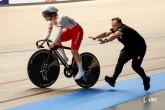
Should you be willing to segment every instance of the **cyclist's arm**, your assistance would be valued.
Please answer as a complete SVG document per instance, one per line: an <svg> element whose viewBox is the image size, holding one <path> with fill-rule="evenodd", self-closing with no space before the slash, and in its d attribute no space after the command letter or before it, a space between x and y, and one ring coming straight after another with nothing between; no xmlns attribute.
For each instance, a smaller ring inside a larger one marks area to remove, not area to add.
<svg viewBox="0 0 165 110"><path fill-rule="evenodd" d="M51 35L52 29L48 29L43 38L43 40L47 40L50 36Z"/></svg>
<svg viewBox="0 0 165 110"><path fill-rule="evenodd" d="M46 40L50 37L53 27L53 22L49 22L48 29L43 38L45 40Z"/></svg>
<svg viewBox="0 0 165 110"><path fill-rule="evenodd" d="M53 41L54 44L58 41L62 33L62 29L63 29L61 25L59 28L58 26L57 34L54 40Z"/></svg>
<svg viewBox="0 0 165 110"><path fill-rule="evenodd" d="M57 19L57 24L56 25L57 29L57 33L55 39L53 40L53 44L54 44L59 40L62 33L63 26L64 24L62 23L66 23L63 21L65 20L63 16L59 16L59 19Z"/></svg>
<svg viewBox="0 0 165 110"><path fill-rule="evenodd" d="M53 24L54 23L50 22L49 23L48 29L43 38L43 40L47 40L50 36L53 28ZM46 41L45 41L41 44L43 45Z"/></svg>

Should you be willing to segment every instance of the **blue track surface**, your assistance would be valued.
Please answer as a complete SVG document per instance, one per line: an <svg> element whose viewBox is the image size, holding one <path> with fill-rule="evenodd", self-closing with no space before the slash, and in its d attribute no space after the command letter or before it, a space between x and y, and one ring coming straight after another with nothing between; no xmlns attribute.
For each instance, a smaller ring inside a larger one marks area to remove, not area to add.
<svg viewBox="0 0 165 110"><path fill-rule="evenodd" d="M58 96L41 100L39 101L33 102L15 107L13 107L6 110L99 110L112 106L140 97L151 93L165 89L165 72L161 72L156 74L150 75L151 79L151 87L149 91L147 92L144 91L142 81L140 78L135 78L127 80L117 82L115 88L113 88L106 84L107 85L104 85L88 89L81 90L73 92Z"/></svg>

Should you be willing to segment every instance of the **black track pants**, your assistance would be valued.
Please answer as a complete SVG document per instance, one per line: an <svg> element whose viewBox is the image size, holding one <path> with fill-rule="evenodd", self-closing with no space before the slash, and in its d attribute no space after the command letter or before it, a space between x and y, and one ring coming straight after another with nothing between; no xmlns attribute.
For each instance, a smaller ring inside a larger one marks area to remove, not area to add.
<svg viewBox="0 0 165 110"><path fill-rule="evenodd" d="M146 75L143 68L142 69L141 64L143 60L146 50L146 48L144 48L140 49L135 52L130 51L126 51L126 50L127 49L123 48L120 53L117 64L115 68L115 70L113 76L114 80L116 81L117 78L121 72L125 63L126 63L130 60L132 59L132 67L134 71L140 75L143 80L144 83L146 80ZM140 59L138 59L138 56L140 56Z"/></svg>

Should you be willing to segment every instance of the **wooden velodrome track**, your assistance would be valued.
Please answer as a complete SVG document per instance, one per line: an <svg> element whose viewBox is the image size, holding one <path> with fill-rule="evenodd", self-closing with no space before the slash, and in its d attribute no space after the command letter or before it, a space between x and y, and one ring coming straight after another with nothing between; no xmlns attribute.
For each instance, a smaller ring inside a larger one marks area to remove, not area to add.
<svg viewBox="0 0 165 110"><path fill-rule="evenodd" d="M100 62L101 68L101 74L99 80L95 86L101 85L105 84L104 77L106 75L112 75L116 64L119 52L123 45L116 40L113 42L102 45L95 41L95 42L88 38L87 36L93 36L108 30L111 26L111 18L117 16L122 18L123 22L137 30L145 39L148 47L148 49L142 65L144 68L147 74L151 74L157 72L165 71L165 12L164 14L165 6L165 1L163 0L122 0L98 0L94 1L89 1L69 3L53 4L55 6L60 9L60 13L69 15L82 25L84 29L84 38L80 49L80 53L88 51L96 55ZM42 89L38 88L32 84L28 78L27 73L27 62L30 57L37 49L35 45L36 40L41 40L47 28L47 22L42 18L41 11L43 5L30 5L28 6L0 7L0 74L0 109L3 109L26 103L46 98L51 97L81 89L79 86L77 86L73 79L67 79L63 74L63 67L61 67L60 76L55 84L48 88ZM125 66L117 81L134 77L140 77L131 69L131 62L128 62ZM56 31L55 27L51 37L52 39L55 35ZM71 59L70 51L67 50L66 52L69 58ZM67 42L63 44L70 47L70 42ZM165 98L163 90L161 96Z"/></svg>

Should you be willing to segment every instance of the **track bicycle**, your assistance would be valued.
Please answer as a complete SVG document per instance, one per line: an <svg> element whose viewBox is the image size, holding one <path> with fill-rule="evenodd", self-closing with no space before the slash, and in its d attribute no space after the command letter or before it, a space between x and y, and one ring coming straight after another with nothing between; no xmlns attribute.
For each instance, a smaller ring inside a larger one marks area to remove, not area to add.
<svg viewBox="0 0 165 110"><path fill-rule="evenodd" d="M74 58L73 57L70 66L63 58L57 50L59 48L61 48L71 50L71 48L64 46L60 46L56 45L51 49L40 49L35 52L30 58L28 62L27 71L29 78L33 84L41 88L45 88L50 86L55 83L59 75L60 71L60 66L59 61L61 61L61 62L64 67L64 76L68 78L75 77L78 71L78 67L76 62ZM85 53L80 54L82 59L83 70L85 71L85 75L81 78L79 80L75 80L75 81L79 86L83 88L87 88L91 87L96 84L97 80L98 81L100 74L100 66L99 62L95 56L91 53L87 52L83 52ZM48 47L49 47L51 40L40 40L36 42L36 46L38 47L39 43L44 41L47 42Z"/></svg>

